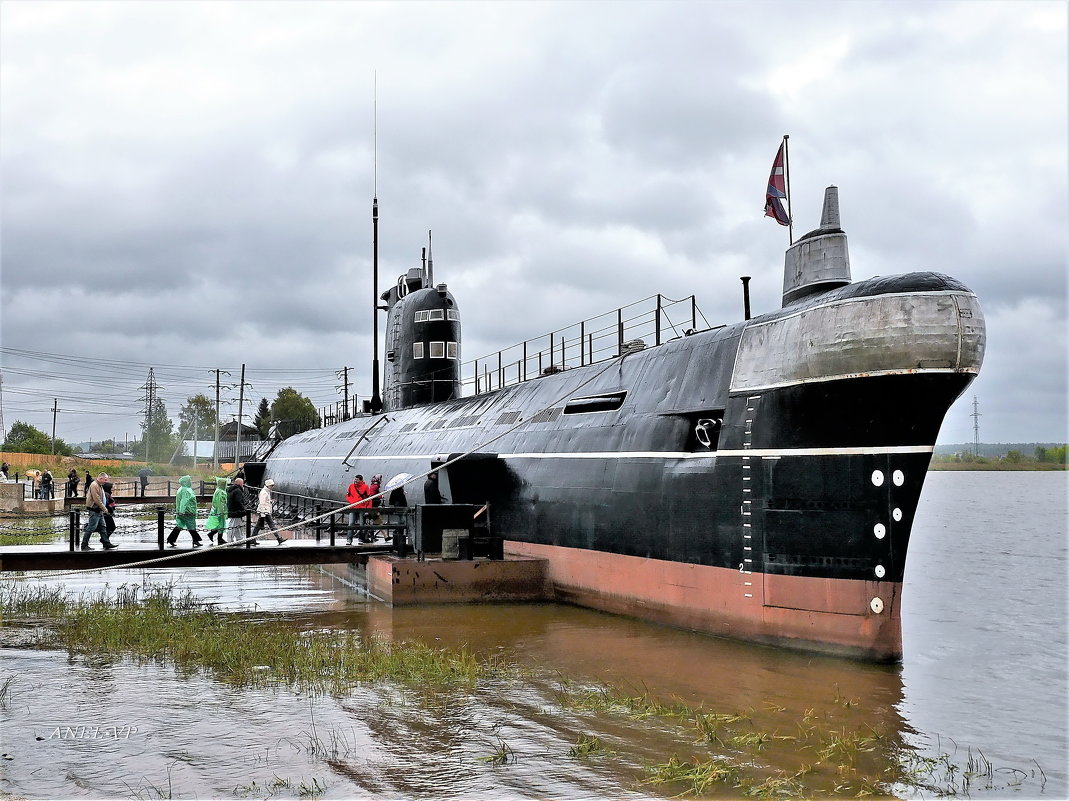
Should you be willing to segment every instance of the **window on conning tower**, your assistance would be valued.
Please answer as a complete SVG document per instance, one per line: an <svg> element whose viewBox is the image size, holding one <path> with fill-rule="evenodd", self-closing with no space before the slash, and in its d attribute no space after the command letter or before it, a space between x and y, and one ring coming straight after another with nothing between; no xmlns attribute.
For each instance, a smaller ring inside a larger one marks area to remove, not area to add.
<svg viewBox="0 0 1069 801"><path fill-rule="evenodd" d="M446 343L446 357L450 359L458 359L458 347L456 342L451 341Z"/></svg>
<svg viewBox="0 0 1069 801"><path fill-rule="evenodd" d="M420 359L424 358L424 343L420 342L414 342L413 345L413 359Z"/></svg>
<svg viewBox="0 0 1069 801"><path fill-rule="evenodd" d="M433 359L436 358L440 359L445 357L445 342L429 342L429 357Z"/></svg>

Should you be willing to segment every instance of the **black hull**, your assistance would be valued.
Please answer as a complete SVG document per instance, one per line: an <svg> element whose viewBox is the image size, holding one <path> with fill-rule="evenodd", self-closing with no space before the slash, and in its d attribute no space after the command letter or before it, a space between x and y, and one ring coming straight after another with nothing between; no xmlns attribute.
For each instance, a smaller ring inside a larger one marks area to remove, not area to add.
<svg viewBox="0 0 1069 801"><path fill-rule="evenodd" d="M690 612L674 622L763 641L777 641L777 623L733 627L732 619L764 620L771 608L878 619L897 631L898 597L913 518L939 427L949 406L974 377L978 364L963 366L959 314L946 298L972 295L948 279L922 274L911 283L877 281L851 285L820 300L827 306L872 301L884 307L911 292L910 305L926 302L946 308L946 351L959 357L950 367L935 358L889 370L886 355L876 354L877 369L814 377L795 377L790 359L772 378L756 337L797 320L785 311L730 327L686 337L609 362L568 371L485 394L363 418L286 440L269 459L268 472L280 491L342 501L352 474L420 474L461 454L471 454L444 469L443 491L454 503L490 503L494 529L519 547L552 548L565 560L588 552L707 568L740 577L739 609L726 602L696 625ZM621 610L609 568L604 580L561 587L588 604L673 622L670 614L643 614L659 604L656 586ZM883 632L875 650L863 641L870 624L834 643L817 631L805 646L881 659L894 658L895 636ZM615 394L624 401L611 409L574 400ZM718 436L703 444L695 429L707 420L717 420ZM409 503L422 503L422 480L406 487ZM838 597L834 582L863 589ZM783 640L799 640L792 624L784 628ZM926 330L921 346L931 352L934 341ZM881 586L886 597L871 596L868 585ZM748 609L755 598L762 612ZM838 335L826 337L838 348Z"/></svg>

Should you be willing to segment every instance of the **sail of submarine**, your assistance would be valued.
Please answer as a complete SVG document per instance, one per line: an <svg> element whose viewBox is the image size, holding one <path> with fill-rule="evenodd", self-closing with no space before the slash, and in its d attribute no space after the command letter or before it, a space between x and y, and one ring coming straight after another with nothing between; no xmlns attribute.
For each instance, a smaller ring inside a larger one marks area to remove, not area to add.
<svg viewBox="0 0 1069 801"><path fill-rule="evenodd" d="M837 188L827 188L820 224L786 251L782 308L755 317L469 397L460 397L461 311L445 283L434 284L426 269L412 269L382 296L387 308L384 411L286 439L269 456L267 470L280 491L343 500L349 472L418 475L460 454L471 454L442 470L444 493L455 503L491 503L495 532L505 536L507 553L544 558L558 600L734 638L883 662L901 659L901 586L912 522L939 428L949 406L973 380L982 363L986 333L979 301L962 283L938 272L916 272L852 282L846 233L840 226ZM421 481L408 486L409 502L421 503Z"/></svg>

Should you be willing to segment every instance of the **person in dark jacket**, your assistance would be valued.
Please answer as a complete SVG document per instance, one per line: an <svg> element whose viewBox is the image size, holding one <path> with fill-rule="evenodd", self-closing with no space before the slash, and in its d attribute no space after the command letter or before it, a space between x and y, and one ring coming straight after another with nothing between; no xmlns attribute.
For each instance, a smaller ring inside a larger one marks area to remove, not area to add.
<svg viewBox="0 0 1069 801"><path fill-rule="evenodd" d="M85 476L84 494L87 499L90 491L90 486L93 480L90 472L86 469Z"/></svg>
<svg viewBox="0 0 1069 801"><path fill-rule="evenodd" d="M406 496L403 485L392 490L388 498L388 506L393 507L407 507L408 505Z"/></svg>
<svg viewBox="0 0 1069 801"><path fill-rule="evenodd" d="M439 488L438 477L438 472L436 471L429 474L424 483L424 500L425 504L442 504L448 500L442 496Z"/></svg>
<svg viewBox="0 0 1069 801"><path fill-rule="evenodd" d="M104 516L104 520L108 535L110 541L110 535L116 530L116 523L114 519L114 512L116 505L113 495L113 484L110 480L101 484L104 494L105 503ZM77 481L77 474L72 470L75 476L75 481Z"/></svg>
<svg viewBox="0 0 1069 801"><path fill-rule="evenodd" d="M66 497L73 498L77 496L79 481L79 476L77 472L73 467L68 473L67 480Z"/></svg>
<svg viewBox="0 0 1069 801"><path fill-rule="evenodd" d="M247 513L250 509L250 498L244 485L246 481L242 478L235 478L227 491L227 538L224 540L224 533L221 529L218 533L218 540L220 544L228 541L235 542L245 538L244 523Z"/></svg>
<svg viewBox="0 0 1069 801"><path fill-rule="evenodd" d="M139 471L138 475L140 480L140 493L141 497L145 497L151 471L149 468L145 467Z"/></svg>
<svg viewBox="0 0 1069 801"><path fill-rule="evenodd" d="M51 471L46 469L41 477L41 483L40 487L41 491L41 498L44 500L50 500L53 496L53 477Z"/></svg>

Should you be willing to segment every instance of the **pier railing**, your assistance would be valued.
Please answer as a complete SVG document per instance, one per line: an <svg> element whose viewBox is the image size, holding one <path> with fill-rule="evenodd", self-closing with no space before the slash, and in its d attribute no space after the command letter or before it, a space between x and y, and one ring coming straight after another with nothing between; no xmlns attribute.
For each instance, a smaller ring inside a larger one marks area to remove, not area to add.
<svg viewBox="0 0 1069 801"><path fill-rule="evenodd" d="M657 294L600 315L548 333L462 364L462 395L479 394L547 375L616 358L629 347L652 346L682 335L688 330L697 330L700 316L705 328L708 323L698 308L694 294L676 301Z"/></svg>

